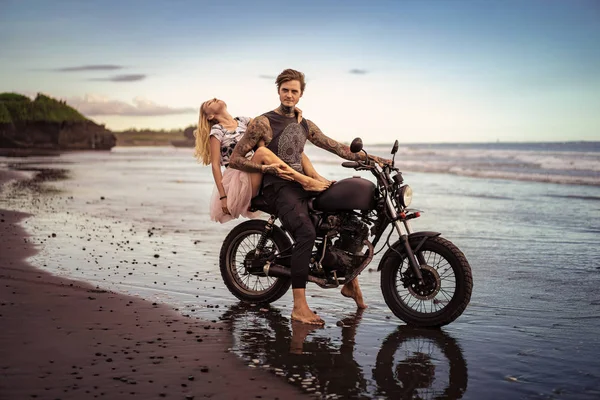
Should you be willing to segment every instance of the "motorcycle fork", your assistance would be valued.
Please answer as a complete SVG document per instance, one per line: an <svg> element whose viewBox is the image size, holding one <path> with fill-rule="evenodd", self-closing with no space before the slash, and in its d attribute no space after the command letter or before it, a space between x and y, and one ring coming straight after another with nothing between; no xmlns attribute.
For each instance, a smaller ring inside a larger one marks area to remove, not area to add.
<svg viewBox="0 0 600 400"><path fill-rule="evenodd" d="M407 234L405 234L400 236L400 239L404 245L405 250L410 264L420 284L424 284L420 266L420 260L417 259L418 256L414 254L410 245Z"/></svg>
<svg viewBox="0 0 600 400"><path fill-rule="evenodd" d="M424 283L420 266L420 262L425 260L419 260L413 252L408 239L408 235L411 230L410 224L406 221L402 221L397 219L397 214L395 209L391 203L391 201L388 196L387 203L388 201L388 210L391 210L392 219L394 220L393 224L404 246L410 265L412 268L414 273L418 280L419 284L423 285ZM423 258L421 255L419 258Z"/></svg>

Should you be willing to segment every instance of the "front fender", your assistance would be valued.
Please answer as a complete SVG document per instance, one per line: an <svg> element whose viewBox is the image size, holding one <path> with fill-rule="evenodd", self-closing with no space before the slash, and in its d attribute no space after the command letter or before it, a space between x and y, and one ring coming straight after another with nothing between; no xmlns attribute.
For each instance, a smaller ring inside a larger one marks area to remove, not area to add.
<svg viewBox="0 0 600 400"><path fill-rule="evenodd" d="M420 232L415 232L408 235L408 239L413 252L416 252L428 238L436 237L442 234L438 232L426 231L422 231ZM381 271L382 268L389 259L395 256L398 256L398 253L404 254L404 246L402 242L398 240L391 245L382 257L378 266L377 271Z"/></svg>

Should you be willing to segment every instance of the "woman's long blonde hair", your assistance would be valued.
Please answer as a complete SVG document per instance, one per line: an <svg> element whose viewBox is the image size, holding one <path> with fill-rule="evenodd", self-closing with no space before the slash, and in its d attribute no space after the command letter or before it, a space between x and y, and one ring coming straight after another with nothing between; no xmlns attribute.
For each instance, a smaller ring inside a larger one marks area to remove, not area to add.
<svg viewBox="0 0 600 400"><path fill-rule="evenodd" d="M198 127L194 130L195 144L195 150L194 155L199 161L205 165L209 165L211 163L210 144L209 135L210 137L210 131L213 125L217 123L215 120L209 120L204 110L205 102L200 107Z"/></svg>

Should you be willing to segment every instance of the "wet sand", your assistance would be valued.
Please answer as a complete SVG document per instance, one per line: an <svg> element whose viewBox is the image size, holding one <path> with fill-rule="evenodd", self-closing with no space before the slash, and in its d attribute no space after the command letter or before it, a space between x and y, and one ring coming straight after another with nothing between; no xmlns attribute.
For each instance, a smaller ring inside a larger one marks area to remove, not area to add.
<svg viewBox="0 0 600 400"><path fill-rule="evenodd" d="M71 399L94 398L118 399L125 398L157 399L162 398L189 399L209 398L222 399L245 399L254 398L273 399L307 398L296 389L272 378L266 371L245 367L235 355L227 351L231 344L230 334L222 324L209 322L196 318L186 318L167 306L103 290L86 283L55 276L30 266L25 260L36 253L36 249L18 223L29 215L0 209L0 241L2 248L0 259L0 385L0 399Z"/></svg>
<svg viewBox="0 0 600 400"><path fill-rule="evenodd" d="M79 303L92 307L90 313L107 317L130 310L126 300L100 312L97 301L117 293L146 301L142 303L159 313L141 319L153 320L163 314L152 303L166 304L165 312L174 311L173 318L189 322L206 321L216 328L200 334L224 334L220 357L236 355L240 369L263 373L257 379L272 388L278 382L318 399L388 399L437 398L492 399L525 398L597 399L600 393L599 338L600 308L597 242L600 194L595 187L478 179L448 175L406 173L406 177L416 190L416 207L426 211L414 225L417 230L441 232L465 252L472 266L475 284L470 306L458 320L438 331L410 329L392 314L380 294L380 274L376 272L379 254L359 279L370 308L358 314L352 301L341 296L338 290L321 290L312 285L307 288L309 303L327 322L323 328L308 329L289 322L291 293L269 306L240 304L227 290L219 273L219 249L225 236L239 220L222 225L209 222L207 210L213 184L210 168L198 168L188 150L160 148L156 149L121 149L113 152L71 153L55 157L0 158L0 169L26 178L0 187L0 208L33 215L18 224L30 235L27 243L39 251L26 261L35 268L60 279L86 282L90 290L106 290L104 295L85 292ZM126 351L138 361L161 361L131 352L138 340L133 317L131 339L113 352ZM341 167L324 163L317 166L324 176L342 180L349 172ZM33 369L30 381L54 382ZM92 398L100 394L69 392L73 398ZM6 279L0 278L1 303L6 303L4 291ZM189 376L175 362L174 367L158 370L181 371L183 377ZM234 398L219 389L212 398ZM6 375L0 354L0 386ZM124 370L140 367L125 358ZM203 352L196 353L197 364L205 365ZM183 390L172 397L185 398ZM83 364L65 363L70 368ZM164 327L170 336L174 328ZM244 398L262 395L252 392ZM2 352L10 346L2 342ZM93 347L90 364L97 351Z"/></svg>

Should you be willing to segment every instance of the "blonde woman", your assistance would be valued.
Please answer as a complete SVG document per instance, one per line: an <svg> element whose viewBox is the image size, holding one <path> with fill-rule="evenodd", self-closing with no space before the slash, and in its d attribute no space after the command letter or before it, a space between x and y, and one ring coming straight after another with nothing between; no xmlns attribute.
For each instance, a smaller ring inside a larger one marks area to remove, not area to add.
<svg viewBox="0 0 600 400"><path fill-rule="evenodd" d="M291 168L263 145L248 153L246 157L257 163L262 165L262 173L249 173L234 169L228 168L229 160L235 146L244 134L251 121L248 117L232 117L228 112L226 103L222 100L214 98L203 103L200 108L198 128L194 133L196 139L195 156L202 164L207 165L211 164L215 187L211 200L210 213L211 220L223 223L241 216L252 218L256 214L248 213L251 198L258 194L262 180L262 174L268 172L279 176L285 179L296 181L307 191L324 191L331 183L317 173L307 157L303 157L302 164L304 172L309 175L304 175ZM226 167L223 173L221 167ZM299 112L298 119L302 118Z"/></svg>

